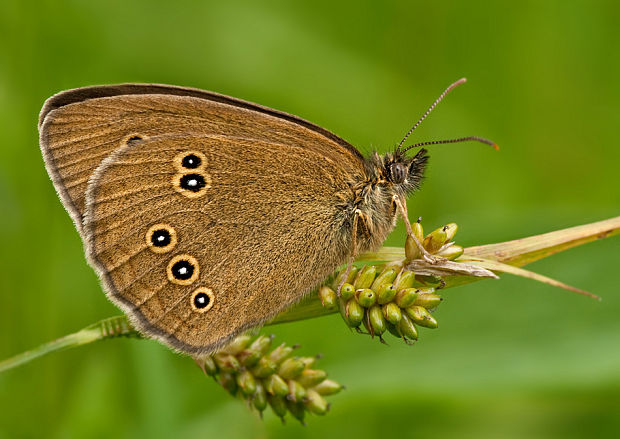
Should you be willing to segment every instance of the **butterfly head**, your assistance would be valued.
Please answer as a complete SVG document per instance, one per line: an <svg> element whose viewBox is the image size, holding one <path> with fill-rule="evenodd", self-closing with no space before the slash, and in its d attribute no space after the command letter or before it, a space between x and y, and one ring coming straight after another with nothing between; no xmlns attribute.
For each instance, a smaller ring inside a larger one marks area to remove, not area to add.
<svg viewBox="0 0 620 439"><path fill-rule="evenodd" d="M381 157L377 156L375 163L378 168L381 181L385 184L400 189L406 193L410 192L418 188L423 178L428 158L427 150L422 149L413 156L408 156L397 151L393 153L388 153Z"/></svg>
<svg viewBox="0 0 620 439"><path fill-rule="evenodd" d="M395 184L400 184L404 182L407 178L408 170L405 164L399 161L397 162L395 161L390 164L387 170L388 172L388 180Z"/></svg>

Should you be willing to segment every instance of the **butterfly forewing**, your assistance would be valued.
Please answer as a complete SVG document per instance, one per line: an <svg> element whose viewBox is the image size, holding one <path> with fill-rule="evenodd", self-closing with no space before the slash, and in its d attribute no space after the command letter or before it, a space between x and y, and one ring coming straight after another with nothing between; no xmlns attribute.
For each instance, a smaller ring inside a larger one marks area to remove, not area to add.
<svg viewBox="0 0 620 439"><path fill-rule="evenodd" d="M81 232L86 190L90 178L99 164L114 151L132 142L168 134L219 135L295 145L322 154L326 159L338 162L342 170L354 177L359 176L363 158L355 148L331 133L298 117L247 102L214 93L188 88L154 85L127 84L118 86L92 87L67 91L50 98L43 107L40 120L40 142L48 171L68 211Z"/></svg>

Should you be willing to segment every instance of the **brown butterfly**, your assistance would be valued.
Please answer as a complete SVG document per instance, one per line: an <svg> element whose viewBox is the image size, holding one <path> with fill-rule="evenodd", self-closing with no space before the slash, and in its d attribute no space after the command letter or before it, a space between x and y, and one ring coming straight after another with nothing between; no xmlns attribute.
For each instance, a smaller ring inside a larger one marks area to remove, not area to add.
<svg viewBox="0 0 620 439"><path fill-rule="evenodd" d="M450 90L465 80L450 85L391 153L365 158L356 148L330 132L296 116L212 92L166 85L134 84L88 87L62 92L46 100L39 118L40 143L48 173L83 239L89 261L100 276L109 298L128 314L138 329L179 351L195 355L212 352L246 329L259 326L302 298L337 267L361 252L378 248L394 226L398 212L404 213L405 197L419 187L427 160L426 149L407 157L408 149L424 145L474 140L492 144L489 140L474 137L422 143L402 148L407 137Z"/></svg>

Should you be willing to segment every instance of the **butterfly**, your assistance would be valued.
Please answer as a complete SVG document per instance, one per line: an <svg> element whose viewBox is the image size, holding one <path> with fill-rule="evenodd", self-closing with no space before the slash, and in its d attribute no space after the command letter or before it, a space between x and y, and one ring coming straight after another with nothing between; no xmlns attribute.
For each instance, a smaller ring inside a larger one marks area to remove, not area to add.
<svg viewBox="0 0 620 439"><path fill-rule="evenodd" d="M259 326L303 298L339 266L362 252L377 249L393 229L399 212L406 219L406 197L419 188L428 159L426 148L410 156L408 150L426 145L474 140L493 145L489 140L473 137L419 143L403 148L407 138L449 91L466 80L462 79L448 87L391 153L363 156L355 147L329 131L296 116L239 99L197 89L155 84L127 84L87 87L62 92L46 100L39 118L40 144L46 168L61 199L84 242L87 259L99 275L108 297L128 315L134 325L143 333L180 352L197 355L213 352L247 329Z"/></svg>

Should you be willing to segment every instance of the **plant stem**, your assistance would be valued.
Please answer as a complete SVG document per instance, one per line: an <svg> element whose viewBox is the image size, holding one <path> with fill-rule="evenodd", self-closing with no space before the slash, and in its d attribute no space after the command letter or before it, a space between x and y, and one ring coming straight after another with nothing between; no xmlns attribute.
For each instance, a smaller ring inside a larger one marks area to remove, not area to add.
<svg viewBox="0 0 620 439"><path fill-rule="evenodd" d="M590 242L620 234L620 216L593 223L578 226L534 236L501 243L470 247L465 250L465 255L488 259L519 267L562 251Z"/></svg>
<svg viewBox="0 0 620 439"><path fill-rule="evenodd" d="M486 265L497 272L509 272L564 288L567 286L551 279L525 271L508 270L506 266L519 267L567 249L600 239L620 234L620 216L598 222L502 243L466 248L462 260L473 263L477 260L482 266ZM60 338L0 362L0 373L50 353L110 338L121 337L143 338L132 326L126 316L116 316L93 324L77 332ZM280 314L266 325L288 322L317 317L331 313L322 307L317 295L312 294L292 308ZM366 263L372 262L383 263L404 258L404 249L394 247L384 247L377 252L363 254L355 261ZM449 288L483 279L479 277L463 276L449 276L445 279ZM498 264L492 265L493 260Z"/></svg>
<svg viewBox="0 0 620 439"><path fill-rule="evenodd" d="M141 338L140 334L132 328L125 316L116 316L111 318L105 319L89 326L75 333L70 334L37 347L0 362L0 373L48 354L54 352L91 343L100 340L117 337L130 337Z"/></svg>

